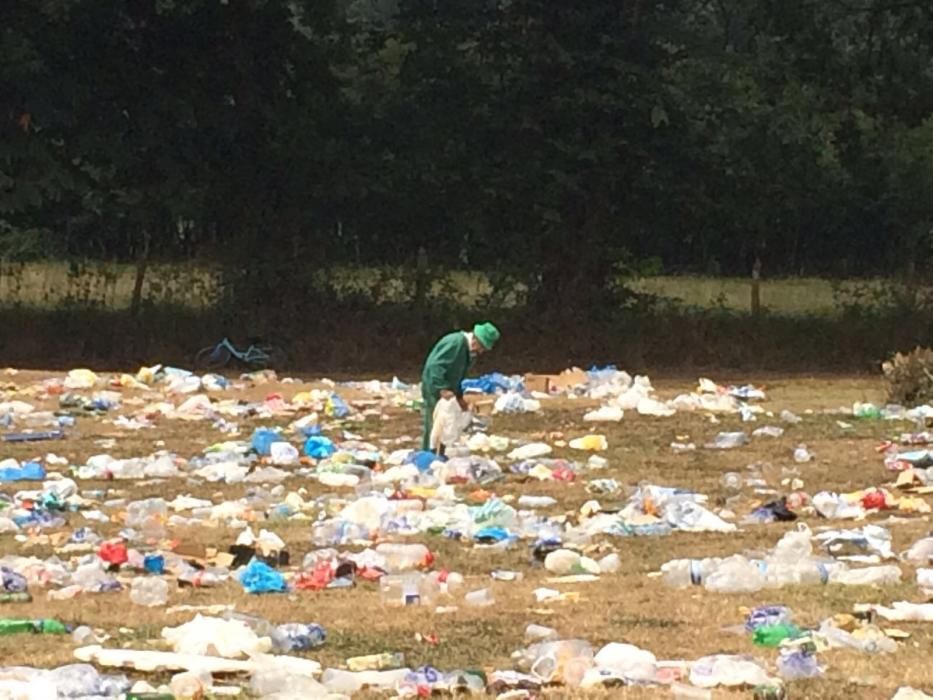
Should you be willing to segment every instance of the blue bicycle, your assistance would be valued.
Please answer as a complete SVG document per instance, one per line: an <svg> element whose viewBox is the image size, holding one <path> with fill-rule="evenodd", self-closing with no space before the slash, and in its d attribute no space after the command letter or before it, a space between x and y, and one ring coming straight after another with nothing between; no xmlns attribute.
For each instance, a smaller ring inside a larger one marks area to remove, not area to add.
<svg viewBox="0 0 933 700"><path fill-rule="evenodd" d="M215 345L203 348L196 355L194 361L195 369L218 370L224 368L234 359L246 366L262 369L267 368L281 368L285 363L287 358L284 350L277 346L252 343L244 350L239 350L226 337Z"/></svg>

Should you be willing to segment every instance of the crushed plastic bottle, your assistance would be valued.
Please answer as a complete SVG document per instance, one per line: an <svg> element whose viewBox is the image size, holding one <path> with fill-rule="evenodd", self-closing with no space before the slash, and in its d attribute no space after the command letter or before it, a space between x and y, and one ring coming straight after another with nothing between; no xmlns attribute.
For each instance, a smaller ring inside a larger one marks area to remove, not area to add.
<svg viewBox="0 0 933 700"><path fill-rule="evenodd" d="M594 653L591 645L584 640L560 640L536 643L512 654L517 665L543 683L560 682L572 687L578 686L586 673L594 664Z"/></svg>
<svg viewBox="0 0 933 700"><path fill-rule="evenodd" d="M778 673L784 681L795 681L816 678L823 676L823 671L814 653L804 650L790 650L780 654L777 661Z"/></svg>
<svg viewBox="0 0 933 700"><path fill-rule="evenodd" d="M166 604L168 596L168 582L161 578L155 577L137 577L132 581L130 589L130 598L133 603L137 605L150 607L163 606Z"/></svg>
<svg viewBox="0 0 933 700"><path fill-rule="evenodd" d="M321 625L314 623L310 624L288 623L275 627L270 636L275 650L283 652L306 651L322 646L326 640L326 631Z"/></svg>
<svg viewBox="0 0 933 700"><path fill-rule="evenodd" d="M792 619L792 611L785 606L779 605L771 605L758 607L750 611L746 617L745 629L752 633L761 627L777 625L790 623Z"/></svg>
<svg viewBox="0 0 933 700"><path fill-rule="evenodd" d="M752 432L753 437L759 437L778 438L782 437L784 433L784 429L778 426L763 426Z"/></svg>
<svg viewBox="0 0 933 700"><path fill-rule="evenodd" d="M749 440L748 435L743 432L723 432L716 435L712 441L706 444L706 449L714 449L725 450L737 448L748 444Z"/></svg>
<svg viewBox="0 0 933 700"><path fill-rule="evenodd" d="M365 688L372 690L387 689L394 689L404 682L412 670L407 668L381 671L367 671L355 672L329 668L324 671L320 681L331 693L354 694Z"/></svg>
<svg viewBox="0 0 933 700"><path fill-rule="evenodd" d="M718 686L755 686L768 683L770 678L766 670L756 661L747 657L720 654L701 658L691 664L689 678L692 685L704 688L712 688Z"/></svg>
<svg viewBox="0 0 933 700"><path fill-rule="evenodd" d="M830 620L826 620L821 625L817 633L821 637L827 642L830 647L842 647L854 649L867 654L890 653L896 652L897 646L895 641L887 637L878 628L867 628L867 634L858 637L839 628Z"/></svg>
<svg viewBox="0 0 933 700"><path fill-rule="evenodd" d="M347 658L346 665L349 670L354 672L375 670L380 671L385 670L402 668L405 664L405 654L386 652L384 653Z"/></svg>

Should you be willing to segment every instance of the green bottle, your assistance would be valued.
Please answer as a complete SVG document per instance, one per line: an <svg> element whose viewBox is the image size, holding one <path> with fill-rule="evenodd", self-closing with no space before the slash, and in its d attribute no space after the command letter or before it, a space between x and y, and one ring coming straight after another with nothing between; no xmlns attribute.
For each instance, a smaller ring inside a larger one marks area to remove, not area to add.
<svg viewBox="0 0 933 700"><path fill-rule="evenodd" d="M30 633L35 631L34 621L28 620L0 619L0 635L9 635L21 633Z"/></svg>
<svg viewBox="0 0 933 700"><path fill-rule="evenodd" d="M66 634L68 631L64 624L57 620L51 619L28 620L18 619L0 619L0 636L22 633L53 634Z"/></svg>
<svg viewBox="0 0 933 700"><path fill-rule="evenodd" d="M69 629L60 621L53 619L43 619L38 621L38 627L37 632L43 634L67 634Z"/></svg>
<svg viewBox="0 0 933 700"><path fill-rule="evenodd" d="M0 594L0 604L7 603L24 603L33 601L30 593L26 592L15 592L13 593L4 593Z"/></svg>
<svg viewBox="0 0 933 700"><path fill-rule="evenodd" d="M757 628L754 632L753 643L758 646L776 648L786 639L795 639L801 636L801 630L795 625L788 623L780 623L773 625L765 625Z"/></svg>

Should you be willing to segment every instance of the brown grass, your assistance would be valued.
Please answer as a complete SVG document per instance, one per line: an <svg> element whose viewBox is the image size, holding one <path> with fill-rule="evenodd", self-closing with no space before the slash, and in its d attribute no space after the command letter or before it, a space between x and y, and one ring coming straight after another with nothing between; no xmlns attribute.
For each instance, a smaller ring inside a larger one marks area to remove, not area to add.
<svg viewBox="0 0 933 700"><path fill-rule="evenodd" d="M566 638L581 637L597 646L610 641L627 641L652 650L659 658L690 659L717 652L749 653L773 663L776 652L754 648L749 638L721 631L743 621L742 607L779 602L792 606L799 624L816 625L828 615L850 611L854 603L919 600L911 567L903 566L905 583L895 588L799 587L747 595L717 595L704 590L672 591L648 575L669 559L723 554L772 546L790 525L778 524L749 528L735 535L675 534L666 538L606 539L605 546L622 554L624 571L592 583L561 587L580 592L580 602L538 605L531 594L549 575L533 565L526 542L501 554L432 536L421 538L437 552L437 565L466 574L470 588L492 585L498 604L483 611L462 607L454 614L436 615L423 608L383 609L374 584L361 584L354 589L248 597L235 582L214 590L172 589L170 604L233 603L241 611L262 615L275 622L316 621L328 628L328 644L310 655L325 665L340 665L347 657L387 650L404 652L410 664L442 668L510 668L510 653L523 646L523 628L531 622L554 626ZM856 421L854 430L842 432L834 416L821 413L860 400L881 400L879 381L859 379L769 379L769 410L815 411L777 440L759 439L739 450L674 455L667 445L679 435L702 444L720 430L747 429L778 420L765 418L746 426L729 416L716 426L702 416L682 415L669 419L642 418L629 413L619 425L597 427L608 436L610 468L595 476L616 478L630 489L642 481L690 487L710 495L713 502L725 498L719 477L761 460L792 467L792 447L804 441L819 458L799 468L807 490L852 490L890 481L874 449L880 439L899 433L903 425ZM792 698L889 698L902 683L933 689L933 664L929 664L933 624L902 623L912 636L893 656L868 657L849 650L820 655L828 669L826 679L791 685ZM128 593L87 595L71 602L48 602L41 590L32 604L4 607L6 616L54 617L99 628L113 636L112 646L158 648L161 626L180 624L190 618L131 605ZM221 438L207 424L163 421L156 430L125 434L95 419L81 418L74 435L65 442L2 446L4 457L24 458L54 451L79 462L103 450L95 441L116 436L115 456L149 454L158 440L187 458ZM573 437L593 429L580 421L587 402L550 402L541 416L495 417L494 431L514 437L534 437L555 429ZM4 664L50 666L72 662L71 638L17 636L0 638ZM156 483L81 483L82 488L108 487L128 499L189 493L221 500L242 496L246 486L193 485L182 479ZM493 487L498 495L545 494L560 499L554 511L571 513L592 496L585 491L586 478L572 483L541 483L510 476ZM391 421L368 420L355 428L373 439L418 435L418 415L393 409ZM295 564L311 549L307 523L291 522L270 525L286 540ZM902 551L931 527L927 517L906 515L906 521L892 526L896 551ZM175 535L225 549L236 535L224 528L204 528ZM489 572L501 568L518 569L526 575L521 582L492 583ZM610 697L668 697L666 689L612 690ZM47 544L29 548L4 535L4 552L52 553ZM279 389L288 398L302 386L260 386L242 394L255 399ZM691 388L690 381L657 381L661 393L667 397ZM24 373L12 378L17 386L16 397L43 374ZM305 486L313 496L325 493L315 482L285 481L290 490ZM441 643L432 647L416 640L416 633L437 633ZM93 528L102 534L115 534L121 526L117 522ZM748 697L748 693L715 692L717 698ZM240 426L246 437L258 423L243 421ZM78 514L69 515L71 528L85 524ZM748 512L753 502L745 499L738 512ZM1 489L14 494L21 486L6 484ZM555 697L569 697L564 690L555 690Z"/></svg>

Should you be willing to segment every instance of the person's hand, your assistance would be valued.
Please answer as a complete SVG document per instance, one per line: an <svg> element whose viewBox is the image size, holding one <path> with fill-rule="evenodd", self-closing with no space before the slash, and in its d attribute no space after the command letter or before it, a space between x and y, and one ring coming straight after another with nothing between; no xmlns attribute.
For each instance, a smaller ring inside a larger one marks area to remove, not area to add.
<svg viewBox="0 0 933 700"><path fill-rule="evenodd" d="M458 399L458 403L462 411L466 412L470 410L469 405L465 399L466 398L460 397Z"/></svg>

